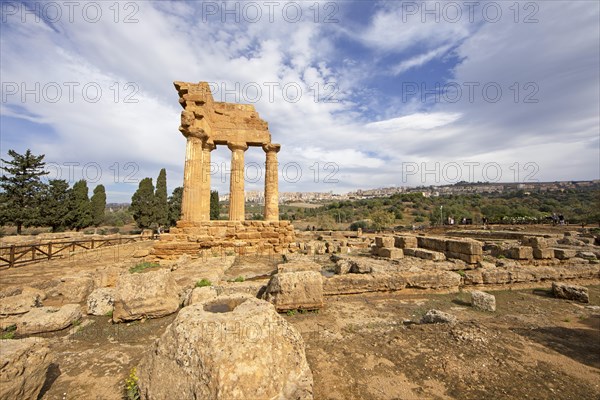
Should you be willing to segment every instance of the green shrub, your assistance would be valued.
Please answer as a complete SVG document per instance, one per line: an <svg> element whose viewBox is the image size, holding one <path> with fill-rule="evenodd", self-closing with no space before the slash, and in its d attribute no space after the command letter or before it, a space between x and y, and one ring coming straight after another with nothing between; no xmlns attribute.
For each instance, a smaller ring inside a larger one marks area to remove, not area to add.
<svg viewBox="0 0 600 400"><path fill-rule="evenodd" d="M15 324L12 324L3 329L1 333L0 334L0 339L14 339L15 334L16 326Z"/></svg>
<svg viewBox="0 0 600 400"><path fill-rule="evenodd" d="M197 281L195 287L203 287L212 286L212 282L206 279L202 279L202 280Z"/></svg>
<svg viewBox="0 0 600 400"><path fill-rule="evenodd" d="M136 264L133 268L132 266L129 270L130 273L138 273L144 270L149 268L158 267L159 265L158 263L146 262L147 261Z"/></svg>
<svg viewBox="0 0 600 400"><path fill-rule="evenodd" d="M243 276L239 276L235 278L234 281L235 282L244 282L245 280L245 278Z"/></svg>
<svg viewBox="0 0 600 400"><path fill-rule="evenodd" d="M15 332L7 332L0 334L0 340L13 339L14 339Z"/></svg>

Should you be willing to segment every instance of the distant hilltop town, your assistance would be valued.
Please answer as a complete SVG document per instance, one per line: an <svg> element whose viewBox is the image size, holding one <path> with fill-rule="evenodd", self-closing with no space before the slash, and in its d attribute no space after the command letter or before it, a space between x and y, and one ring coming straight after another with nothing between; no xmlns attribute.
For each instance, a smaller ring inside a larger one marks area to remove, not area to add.
<svg viewBox="0 0 600 400"><path fill-rule="evenodd" d="M432 197L455 194L498 193L522 190L526 192L553 191L561 191L575 189L600 187L600 180L584 181L542 182L514 183L497 183L479 182L475 183L461 182L452 185L405 187L392 187L372 189L361 189L343 194L337 194L332 191L326 192L280 192L279 197L280 203L308 202L306 203L336 200L349 200L388 197L395 194L406 193L420 193L425 197ZM264 203L264 193L260 191L245 191L246 202ZM229 197L228 193L220 196L220 201L227 201Z"/></svg>

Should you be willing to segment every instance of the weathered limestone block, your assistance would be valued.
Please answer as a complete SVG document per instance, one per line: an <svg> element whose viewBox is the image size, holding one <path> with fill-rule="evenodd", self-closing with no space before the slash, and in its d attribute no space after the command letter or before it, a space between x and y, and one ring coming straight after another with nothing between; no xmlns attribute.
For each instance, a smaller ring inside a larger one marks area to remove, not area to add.
<svg viewBox="0 0 600 400"><path fill-rule="evenodd" d="M170 271L163 270L144 273L125 274L120 276L116 287L113 317L113 322L118 322L148 318L156 318L168 315L177 311L179 307L179 288L174 279Z"/></svg>
<svg viewBox="0 0 600 400"><path fill-rule="evenodd" d="M345 259L340 259L336 261L335 270L335 274L340 275L349 273L351 268L351 264L349 260Z"/></svg>
<svg viewBox="0 0 600 400"><path fill-rule="evenodd" d="M375 236L375 241L376 247L380 248L383 247L394 247L394 243L395 241L394 237L386 236L377 236L376 238Z"/></svg>
<svg viewBox="0 0 600 400"><path fill-rule="evenodd" d="M477 267L479 268L488 269L492 269L496 268L496 264L491 262L481 260L477 263Z"/></svg>
<svg viewBox="0 0 600 400"><path fill-rule="evenodd" d="M350 262L350 271L348 272L355 274L368 274L372 272L373 272L373 264L367 259L363 259L353 258L349 260Z"/></svg>
<svg viewBox="0 0 600 400"><path fill-rule="evenodd" d="M218 298L208 303L196 304L183 308L170 326L141 361L138 368L139 384L142 399L205 399L226 400L267 399L290 399L307 400L312 399L313 378L305 355L304 341L298 331L277 314L271 304L249 296L233 295Z"/></svg>
<svg viewBox="0 0 600 400"><path fill-rule="evenodd" d="M307 260L297 260L277 265L277 273L293 272L310 271L321 272L322 268L321 265L313 261Z"/></svg>
<svg viewBox="0 0 600 400"><path fill-rule="evenodd" d="M142 258L147 256L150 254L150 250L148 249L136 249L132 255L133 258Z"/></svg>
<svg viewBox="0 0 600 400"><path fill-rule="evenodd" d="M448 271L422 271L424 272L410 273L402 273L402 275L406 281L406 286L410 288L423 289L441 289L458 288L461 282L461 276L456 273Z"/></svg>
<svg viewBox="0 0 600 400"><path fill-rule="evenodd" d="M584 246L585 244L586 243L582 241L573 237L565 237L557 241L558 245L559 244L574 246Z"/></svg>
<svg viewBox="0 0 600 400"><path fill-rule="evenodd" d="M469 264L475 264L482 260L482 255L478 254L474 254L456 253L448 251L446 251L444 255L448 258L457 259L464 261Z"/></svg>
<svg viewBox="0 0 600 400"><path fill-rule="evenodd" d="M474 308L485 311L496 312L496 301L495 296L481 291L471 291L471 304Z"/></svg>
<svg viewBox="0 0 600 400"><path fill-rule="evenodd" d="M212 300L218 296L216 288L212 286L206 286L204 287L197 287L192 289L189 293L187 297L184 301L184 306L188 306L194 304L200 303L204 303Z"/></svg>
<svg viewBox="0 0 600 400"><path fill-rule="evenodd" d="M552 291L554 296L558 298L566 299L584 303L589 303L589 297L588 290L586 287L575 285L559 282L552 282Z"/></svg>
<svg viewBox="0 0 600 400"><path fill-rule="evenodd" d="M16 321L16 332L22 335L26 335L47 332L58 331L66 328L76 321L80 320L82 316L81 310L79 304L67 304L59 308L55 307L43 307L35 308L19 317Z"/></svg>
<svg viewBox="0 0 600 400"><path fill-rule="evenodd" d="M32 337L18 340L4 340L0 341L0 400L27 399L37 399L46 379L46 375L52 359L46 340L42 338Z"/></svg>
<svg viewBox="0 0 600 400"><path fill-rule="evenodd" d="M48 297L49 298L58 297L62 298L65 303L81 303L85 302L87 298L94 288L94 280L92 276L87 274L80 274L61 278L59 284L46 292Z"/></svg>
<svg viewBox="0 0 600 400"><path fill-rule="evenodd" d="M508 249L504 252L505 256L512 259L521 260L532 259L533 257L533 249L530 247L520 246L516 246L518 247L513 247Z"/></svg>
<svg viewBox="0 0 600 400"><path fill-rule="evenodd" d="M445 323L454 324L457 322L457 318L453 315L437 310L430 310L421 318L420 323L422 324L426 324Z"/></svg>
<svg viewBox="0 0 600 400"><path fill-rule="evenodd" d="M264 299L272 303L279 312L298 309L318 309L323 307L323 279L321 273L314 271L303 271L299 272L293 272L279 273L271 277L264 294Z"/></svg>
<svg viewBox="0 0 600 400"><path fill-rule="evenodd" d="M416 248L418 247L417 238L416 236L400 235L394 237L395 241L394 245L395 247L404 249L407 248Z"/></svg>
<svg viewBox="0 0 600 400"><path fill-rule="evenodd" d="M482 271L480 270L468 270L464 272L464 283L467 284L475 285L484 284L483 280Z"/></svg>
<svg viewBox="0 0 600 400"><path fill-rule="evenodd" d="M475 240L464 239L466 240L453 240L451 239L446 241L446 250L453 253L459 253L469 255L483 255L482 243Z"/></svg>
<svg viewBox="0 0 600 400"><path fill-rule="evenodd" d="M115 288L98 288L93 291L88 297L87 302L87 313L93 315L101 316L102 315L106 315L113 311L114 304Z"/></svg>
<svg viewBox="0 0 600 400"><path fill-rule="evenodd" d="M549 248L539 248L535 247L537 248L533 248L533 257L536 259L549 259L553 258L554 254L554 250Z"/></svg>
<svg viewBox="0 0 600 400"><path fill-rule="evenodd" d="M335 275L324 280L323 284L323 288L325 295L354 294L372 292L382 292L402 290L406 287L406 278L399 274L382 274L377 275L369 274L353 274Z"/></svg>
<svg viewBox="0 0 600 400"><path fill-rule="evenodd" d="M566 260L575 257L576 253L576 251L575 250L561 249L554 249L554 257L559 259L562 260Z"/></svg>
<svg viewBox="0 0 600 400"><path fill-rule="evenodd" d="M446 252L446 239L442 238L417 236L418 247L439 252Z"/></svg>
<svg viewBox="0 0 600 400"><path fill-rule="evenodd" d="M32 308L42 306L42 300L46 298L45 294L40 290L28 287L26 287L21 290L18 290L20 293L2 298L0 298L0 316L9 315L17 315L26 313Z"/></svg>
<svg viewBox="0 0 600 400"><path fill-rule="evenodd" d="M428 260L438 261L442 261L446 259L445 253L441 252L435 251L418 248L419 249L406 248L408 249L404 249L404 253L406 256L410 256Z"/></svg>
<svg viewBox="0 0 600 400"><path fill-rule="evenodd" d="M384 248L378 248L377 254L378 256L391 259L399 259L404 257L403 249L391 247L393 248L382 247Z"/></svg>
<svg viewBox="0 0 600 400"><path fill-rule="evenodd" d="M485 270L481 272L482 278L484 284L502 284L510 282L510 274L507 270L501 269L497 269L493 270Z"/></svg>
<svg viewBox="0 0 600 400"><path fill-rule="evenodd" d="M548 242L546 238L537 236L524 236L521 242L523 246L529 246L534 248L535 249L546 249L548 246Z"/></svg>
<svg viewBox="0 0 600 400"><path fill-rule="evenodd" d="M580 251L575 255L578 257L587 260L596 260L597 258L596 254L595 254L592 252L584 252Z"/></svg>
<svg viewBox="0 0 600 400"><path fill-rule="evenodd" d="M97 269L93 275L94 281L94 287L98 288L103 287L115 287L119 274L128 273L127 269L123 267L117 266L108 267Z"/></svg>
<svg viewBox="0 0 600 400"><path fill-rule="evenodd" d="M529 282L536 281L536 278L529 267L523 267L521 268L508 270L511 284L512 283Z"/></svg>

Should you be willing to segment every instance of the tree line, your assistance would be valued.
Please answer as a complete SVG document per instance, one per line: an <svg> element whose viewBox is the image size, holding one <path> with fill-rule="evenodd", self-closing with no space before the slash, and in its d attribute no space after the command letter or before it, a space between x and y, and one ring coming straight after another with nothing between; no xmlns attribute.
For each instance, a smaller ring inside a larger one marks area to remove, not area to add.
<svg viewBox="0 0 600 400"><path fill-rule="evenodd" d="M0 225L12 224L17 228L17 234L21 234L23 227L42 226L51 227L53 233L69 229L78 231L92 226L97 227L104 223L110 223L112 219L105 216L106 194L105 187L100 184L95 187L90 199L86 180L76 181L71 188L66 180L58 179L51 179L46 183L41 179L49 173L45 169L44 155L35 155L28 149L23 155L9 149L10 160L1 159L3 173L0 179ZM132 216L138 228L163 230L175 225L180 218L183 187L176 187L168 197L166 169L162 168L159 173L155 188L151 177L140 180L138 188L133 195L127 213ZM220 212L218 191L211 191L211 219L219 219Z"/></svg>
<svg viewBox="0 0 600 400"><path fill-rule="evenodd" d="M9 150L8 155L13 159L7 160L2 159L3 164L0 168L5 172L0 178L0 225L11 224L16 226L17 234L21 234L23 227L36 226L49 226L55 232L66 229L74 229L78 231L84 228L92 226L98 226L103 222L106 203L106 194L104 185L95 186L91 199L88 194L89 190L85 180L79 180L71 188L66 180L52 179L45 183L41 178L49 173L45 169L44 155L36 156L28 149L24 154L20 154L13 150Z"/></svg>

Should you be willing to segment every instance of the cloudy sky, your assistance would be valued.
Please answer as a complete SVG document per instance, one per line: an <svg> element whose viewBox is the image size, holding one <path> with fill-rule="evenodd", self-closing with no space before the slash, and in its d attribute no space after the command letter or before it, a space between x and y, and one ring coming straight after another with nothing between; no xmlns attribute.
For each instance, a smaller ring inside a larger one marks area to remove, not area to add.
<svg viewBox="0 0 600 400"><path fill-rule="evenodd" d="M361 188L453 183L459 181L542 181L599 179L600 171L600 3L593 1L486 2L314 1L300 2L206 1L2 2L0 75L2 84L0 153L4 159L9 149L45 154L51 177L74 181L86 177L91 187L101 183L107 185L108 201L128 201L141 177L156 177L161 167L167 168L169 190L181 184L186 141L178 131L180 108L172 81L211 81L216 100L254 104L263 119L268 121L273 141L282 144L280 155L280 191L330 191L341 193ZM212 154L214 163L213 186L222 193L228 192L230 150L221 145ZM259 147L247 150L247 190L263 189L264 153Z"/></svg>

